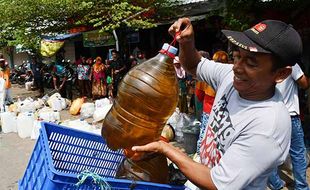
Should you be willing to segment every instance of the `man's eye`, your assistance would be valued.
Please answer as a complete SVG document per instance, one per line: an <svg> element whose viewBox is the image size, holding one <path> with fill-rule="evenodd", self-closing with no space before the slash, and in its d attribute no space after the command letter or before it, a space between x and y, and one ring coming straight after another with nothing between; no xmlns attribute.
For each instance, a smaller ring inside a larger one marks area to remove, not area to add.
<svg viewBox="0 0 310 190"><path fill-rule="evenodd" d="M247 59L246 64L251 67L256 67L257 65L255 62L250 59Z"/></svg>
<svg viewBox="0 0 310 190"><path fill-rule="evenodd" d="M237 61L240 60L240 56L235 56L234 55L233 60Z"/></svg>

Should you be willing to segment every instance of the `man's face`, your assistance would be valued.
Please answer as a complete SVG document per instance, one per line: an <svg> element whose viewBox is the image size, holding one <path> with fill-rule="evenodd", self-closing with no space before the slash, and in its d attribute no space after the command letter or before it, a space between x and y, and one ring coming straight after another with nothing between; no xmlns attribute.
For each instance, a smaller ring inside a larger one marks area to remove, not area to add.
<svg viewBox="0 0 310 190"><path fill-rule="evenodd" d="M233 60L233 64L235 64L237 62L240 57L240 51L239 50L237 51L233 51L232 54Z"/></svg>
<svg viewBox="0 0 310 190"><path fill-rule="evenodd" d="M114 52L112 52L112 59L115 60L118 58L118 54Z"/></svg>
<svg viewBox="0 0 310 190"><path fill-rule="evenodd" d="M235 88L239 93L241 97L250 100L261 100L272 97L274 93L274 87L277 75L276 76L276 71L272 70L273 63L272 62L272 58L270 54L257 53L253 53L240 49L240 55L234 59L234 67L233 65L234 79L233 84Z"/></svg>

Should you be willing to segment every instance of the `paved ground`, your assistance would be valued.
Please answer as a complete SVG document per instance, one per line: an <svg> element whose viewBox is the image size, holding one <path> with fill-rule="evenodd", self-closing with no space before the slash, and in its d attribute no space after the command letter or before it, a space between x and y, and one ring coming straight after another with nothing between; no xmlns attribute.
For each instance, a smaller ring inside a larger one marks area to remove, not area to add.
<svg viewBox="0 0 310 190"><path fill-rule="evenodd" d="M22 177L25 170L34 146L35 141L28 139L20 139L17 134L13 133L7 134L0 133L0 178L0 190L18 190L18 180ZM13 98L17 98L18 95L22 98L27 97L34 97L38 95L38 93L33 91L27 91L23 88L21 88L17 85L13 85L12 92ZM287 170L281 170L281 175L287 183L288 187L284 189L293 189L292 186L293 181L292 180L291 173L287 172ZM71 118L79 118L76 116L71 116L66 109L60 113L63 120ZM310 168L307 172L308 174L308 179L310 183Z"/></svg>
<svg viewBox="0 0 310 190"><path fill-rule="evenodd" d="M17 186L18 181L23 175L26 168L32 152L34 147L35 141L28 138L24 139L19 138L16 133L12 133L6 134L0 133L0 176L0 190L18 190L18 184ZM12 96L15 101L19 96L22 100L27 97L31 97L35 99L39 94L37 91L26 91L22 86L16 85L12 85ZM79 116L73 116L69 114L68 110L61 111L61 116L62 120L71 119L77 119Z"/></svg>

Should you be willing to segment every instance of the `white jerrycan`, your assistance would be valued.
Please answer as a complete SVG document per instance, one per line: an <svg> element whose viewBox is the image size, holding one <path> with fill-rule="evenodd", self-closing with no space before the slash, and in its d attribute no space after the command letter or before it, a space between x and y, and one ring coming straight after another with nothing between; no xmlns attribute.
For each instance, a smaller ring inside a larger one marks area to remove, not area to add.
<svg viewBox="0 0 310 190"><path fill-rule="evenodd" d="M3 133L17 132L17 118L15 113L13 112L4 112L0 114L1 116L1 125Z"/></svg>
<svg viewBox="0 0 310 190"><path fill-rule="evenodd" d="M20 138L24 138L31 137L32 130L34 121L34 114L31 112L23 112L25 113L20 113L17 118L17 128L18 134Z"/></svg>

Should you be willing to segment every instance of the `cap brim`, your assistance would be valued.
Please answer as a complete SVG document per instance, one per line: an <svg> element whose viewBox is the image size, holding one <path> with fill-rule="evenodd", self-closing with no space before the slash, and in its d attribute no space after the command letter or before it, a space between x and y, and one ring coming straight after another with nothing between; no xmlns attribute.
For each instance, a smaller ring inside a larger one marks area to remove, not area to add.
<svg viewBox="0 0 310 190"><path fill-rule="evenodd" d="M254 52L267 53L271 53L271 52L263 48L259 45L253 41L242 32L227 30L222 30L222 31L229 41L235 45L239 47L248 51Z"/></svg>

